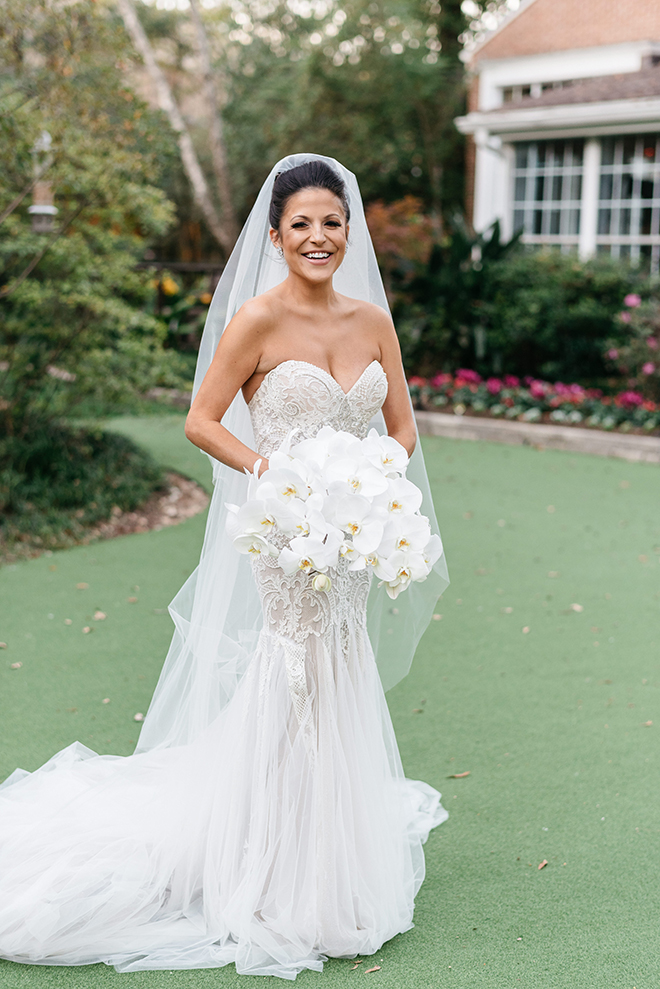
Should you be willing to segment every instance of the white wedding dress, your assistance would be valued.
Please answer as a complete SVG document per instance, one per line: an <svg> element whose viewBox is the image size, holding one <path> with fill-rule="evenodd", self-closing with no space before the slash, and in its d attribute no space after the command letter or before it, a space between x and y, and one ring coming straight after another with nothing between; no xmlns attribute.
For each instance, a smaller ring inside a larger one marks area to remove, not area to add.
<svg viewBox="0 0 660 989"><path fill-rule="evenodd" d="M253 567L263 606L263 626L255 653L230 702L206 731L191 744L126 757L100 756L75 742L31 775L18 769L0 788L0 958L45 965L112 964L120 971L224 966L235 961L237 972L293 978L305 968L321 971L325 958L374 954L386 940L411 928L415 896L424 877L423 841L447 816L437 792L426 784L405 779L393 729L366 628L367 571L349 573L341 561L328 592L315 592L305 575L285 576L273 558L258 557ZM324 424L363 437L387 394L387 378L375 360L346 395L329 373L303 361L286 361L267 374L249 406L258 451L268 457L295 425L300 437L313 437Z"/></svg>

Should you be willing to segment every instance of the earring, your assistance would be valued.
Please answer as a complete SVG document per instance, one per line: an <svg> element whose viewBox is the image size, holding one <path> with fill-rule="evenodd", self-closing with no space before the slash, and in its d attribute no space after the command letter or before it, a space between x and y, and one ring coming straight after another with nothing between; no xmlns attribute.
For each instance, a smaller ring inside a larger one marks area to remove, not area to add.
<svg viewBox="0 0 660 989"><path fill-rule="evenodd" d="M280 246L276 246L276 250L282 260L284 257L284 252L282 247Z"/></svg>

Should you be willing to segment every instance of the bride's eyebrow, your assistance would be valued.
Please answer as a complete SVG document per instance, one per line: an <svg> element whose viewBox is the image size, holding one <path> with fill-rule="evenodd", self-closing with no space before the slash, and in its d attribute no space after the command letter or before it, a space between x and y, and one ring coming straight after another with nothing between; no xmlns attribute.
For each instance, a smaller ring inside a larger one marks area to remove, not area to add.
<svg viewBox="0 0 660 989"><path fill-rule="evenodd" d="M309 222L309 217L301 214L299 215L295 215L290 219L292 223L302 219ZM331 218L341 219L340 214L334 212L325 216L323 220L333 219Z"/></svg>

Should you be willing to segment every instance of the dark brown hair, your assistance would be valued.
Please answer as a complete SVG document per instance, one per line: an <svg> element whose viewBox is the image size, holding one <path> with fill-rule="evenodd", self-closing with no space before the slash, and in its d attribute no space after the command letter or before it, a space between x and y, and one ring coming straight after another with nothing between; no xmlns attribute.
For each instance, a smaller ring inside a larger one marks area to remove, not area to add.
<svg viewBox="0 0 660 989"><path fill-rule="evenodd" d="M269 210L269 220L272 228L278 230L287 204L292 196L303 189L310 188L326 189L334 194L339 199L345 214L347 224L350 219L350 210L344 181L325 161L313 160L280 173L275 177Z"/></svg>

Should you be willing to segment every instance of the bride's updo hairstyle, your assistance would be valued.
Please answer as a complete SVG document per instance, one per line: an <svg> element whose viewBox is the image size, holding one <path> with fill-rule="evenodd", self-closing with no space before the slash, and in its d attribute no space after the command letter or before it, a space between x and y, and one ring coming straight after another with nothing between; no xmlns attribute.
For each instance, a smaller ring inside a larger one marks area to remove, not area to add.
<svg viewBox="0 0 660 989"><path fill-rule="evenodd" d="M282 216L287 204L291 197L301 190L315 188L328 190L336 196L340 201L348 223L350 219L350 210L344 181L329 165L322 161L313 160L279 173L275 179L269 209L269 221L272 228L279 231Z"/></svg>

